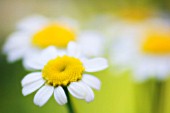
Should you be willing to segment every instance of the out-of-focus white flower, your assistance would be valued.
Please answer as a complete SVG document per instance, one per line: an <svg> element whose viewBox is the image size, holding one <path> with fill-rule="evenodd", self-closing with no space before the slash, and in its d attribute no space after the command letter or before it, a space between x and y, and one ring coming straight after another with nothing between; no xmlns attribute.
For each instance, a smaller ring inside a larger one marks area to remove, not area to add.
<svg viewBox="0 0 170 113"><path fill-rule="evenodd" d="M109 51L110 46L109 46L112 41L114 40L116 32L120 32L119 28L119 22L117 18L117 17L114 16L109 14L101 14L99 15L95 15L89 19L86 23L84 27L86 28L95 29L93 30L89 30L85 32L83 32L84 36L83 37L82 41L79 42L83 42L83 40L83 39L87 39L84 42L87 46L88 42L89 42L89 44L94 46L90 47L92 46L87 47L87 48L84 47L84 52L85 50L86 55L89 55L88 56L93 53L93 56L100 56L107 55ZM86 35L89 38L85 38ZM86 49L89 48L88 51ZM88 40L92 39L89 41ZM83 45L85 44L80 44ZM93 36L93 40L92 38Z"/></svg>
<svg viewBox="0 0 170 113"><path fill-rule="evenodd" d="M131 69L136 80L142 81L145 80L150 77L155 77L159 79L164 79L170 72L169 70L170 68L170 27L167 22L162 22L158 23L158 21L152 22L148 20L147 22L139 25L126 26L124 29L121 33L118 38L113 44L111 52L111 59L112 63L116 64L117 68L120 69Z"/></svg>
<svg viewBox="0 0 170 113"><path fill-rule="evenodd" d="M13 62L19 59L23 58L28 54L34 54L39 52L45 48L49 46L55 46L62 49L66 47L69 41L74 41L76 38L76 31L78 28L78 24L75 20L67 18L62 17L54 20L51 20L44 17L42 16L36 15L24 19L19 22L17 26L17 31L12 34L8 39L3 49L4 53L6 53L8 57L8 61L11 62Z"/></svg>
<svg viewBox="0 0 170 113"><path fill-rule="evenodd" d="M7 58L9 62L13 62L19 59L20 59L24 58L30 54L38 54L44 49L49 46L54 46L58 48L59 49L66 49L67 45L70 41L77 41L77 40L81 42L80 47L82 44L82 48L91 48L84 53L86 54L88 53L89 56L93 56L97 54L95 53L101 49L99 48L98 50L98 46L100 42L98 39L101 40L101 35L100 37L96 32L94 33L84 34L86 33L81 34L79 31L79 26L78 22L72 19L68 18L61 17L54 20L52 19L48 19L42 16L31 16L19 22L17 26L17 31L12 34L8 39L4 46L3 50L6 55L7 53ZM88 35L87 39L91 40L96 42L97 43L92 45L94 46L89 45L92 43L87 44L85 41L84 45L79 37L79 35L84 38L82 40L87 41L84 37ZM94 53L86 52L91 50L91 49L96 48ZM100 38L96 38L98 35L99 37ZM97 36L93 38L94 35ZM91 39L88 38L91 37Z"/></svg>
<svg viewBox="0 0 170 113"><path fill-rule="evenodd" d="M82 31L81 34L80 34L77 42L78 42L80 49L81 47L82 53L86 56L90 57L99 56L103 56L104 52L105 54L105 49L106 39L103 35L103 34L98 31L90 30L84 30L86 31Z"/></svg>
<svg viewBox="0 0 170 113"><path fill-rule="evenodd" d="M22 81L22 88L23 86L22 92L24 96L28 95L37 90L38 90L34 97L34 103L39 106L43 106L49 99L54 93L55 100L61 105L65 105L63 104L67 103L67 98L64 90L63 87L67 88L71 95L79 99L83 99L88 102L92 101L94 98L94 94L91 88L93 88L97 90L99 90L101 84L99 79L90 74L85 74L85 72L94 72L106 69L108 66L107 60L103 58L99 58L87 59L82 58L81 54L75 42L70 42L67 49L66 54L63 54L63 52L59 52L54 46L51 46L43 50L41 54L32 56L32 58L27 60L28 61L24 63L24 65L27 69L38 70L25 76Z"/></svg>

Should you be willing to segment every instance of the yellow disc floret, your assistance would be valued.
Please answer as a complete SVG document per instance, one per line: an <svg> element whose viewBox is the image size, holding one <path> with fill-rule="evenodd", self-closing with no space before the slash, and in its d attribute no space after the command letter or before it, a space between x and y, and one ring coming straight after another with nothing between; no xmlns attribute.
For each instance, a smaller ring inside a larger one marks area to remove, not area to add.
<svg viewBox="0 0 170 113"><path fill-rule="evenodd" d="M74 41L75 39L75 33L70 29L62 25L55 24L51 24L47 26L42 29L33 35L32 42L32 44L41 48L44 48L52 45L53 46L60 47L58 48L63 48L67 46L67 45L70 41Z"/></svg>
<svg viewBox="0 0 170 113"><path fill-rule="evenodd" d="M150 32L147 36L145 41L144 42L142 46L142 48L145 53L158 54L170 54L170 33L167 33L169 34L162 32L157 31L153 32Z"/></svg>
<svg viewBox="0 0 170 113"><path fill-rule="evenodd" d="M58 57L55 59L51 60L45 65L43 71L42 69L42 74L43 78L47 81L47 83L54 86L58 86L60 85L65 86L72 82L75 82L81 79L82 78L82 74L84 70L84 68L82 63L79 59L72 57L68 56L64 56L62 57Z"/></svg>

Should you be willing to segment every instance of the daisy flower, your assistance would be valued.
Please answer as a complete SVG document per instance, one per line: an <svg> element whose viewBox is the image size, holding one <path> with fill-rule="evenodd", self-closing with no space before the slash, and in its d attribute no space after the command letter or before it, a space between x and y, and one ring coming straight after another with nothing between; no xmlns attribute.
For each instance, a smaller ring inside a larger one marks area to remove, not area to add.
<svg viewBox="0 0 170 113"><path fill-rule="evenodd" d="M27 62L24 65L27 69L38 70L25 76L21 82L23 88L22 89L22 94L25 96L37 90L38 90L34 97L34 103L39 106L43 106L49 99L54 93L54 95L55 100L59 103L57 104L63 105L68 102L67 101L67 97L65 93L64 88L68 90L71 95L79 99L83 99L88 102L92 101L94 98L94 94L91 88L93 88L97 90L99 90L101 84L99 79L90 74L86 74L85 72L94 72L106 69L108 66L107 60L103 58L100 58L86 59L82 57L80 52L77 48L77 47L76 43L72 42L71 41L68 45L67 52L65 53L60 52L53 46L47 48L41 52L41 54L34 56Z"/></svg>
<svg viewBox="0 0 170 113"><path fill-rule="evenodd" d="M20 59L23 59L31 54L38 54L44 49L50 46L54 46L58 48L59 49L66 49L67 45L70 41L80 41L83 49L86 44L86 47L89 47L86 42L91 42L90 41L88 37L88 41L83 38L83 41L78 37L86 37L81 35L83 35L84 34L80 34L78 30L79 26L78 22L72 19L68 18L61 17L54 20L55 19L48 19L42 16L31 16L19 22L17 26L17 31L10 35L8 39L3 48L4 53L7 54L7 59L9 62L13 62ZM95 51L99 51L100 49L101 48L97 49L98 45L93 44L90 48L95 48L95 46L97 46L95 50ZM93 56L97 54L95 53L93 54L92 52L88 53L86 49L85 55L86 54ZM101 40L99 36L98 38L94 38L96 43L101 42L96 39ZM90 32L89 34L85 35L88 36L92 37ZM85 42L83 45L82 41L83 42ZM92 33L95 34L97 33Z"/></svg>
<svg viewBox="0 0 170 113"><path fill-rule="evenodd" d="M153 19L152 22L148 21L143 27L130 27L126 29L126 32L123 32L119 37L114 43L112 47L111 53L111 57L112 63L113 63L120 69L128 69L132 70L132 72L135 78L135 80L141 81L145 80L150 77L155 77L161 80L165 78L170 73L169 68L170 70L170 34L169 29L170 31L170 23L166 22L159 22L158 24L158 21L153 22Z"/></svg>

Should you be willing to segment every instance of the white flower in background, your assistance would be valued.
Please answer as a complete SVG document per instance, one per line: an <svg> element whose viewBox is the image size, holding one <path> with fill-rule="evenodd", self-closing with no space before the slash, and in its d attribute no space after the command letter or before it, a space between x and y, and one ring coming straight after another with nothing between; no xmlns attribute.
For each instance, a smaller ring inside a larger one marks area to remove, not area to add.
<svg viewBox="0 0 170 113"><path fill-rule="evenodd" d="M143 27L130 27L125 30L120 34L118 38L113 44L111 52L111 59L112 63L117 65L114 65L119 69L128 69L132 70L132 72L135 78L135 80L142 81L147 79L151 77L155 77L161 80L163 79L170 74L170 31L170 25L166 25L169 23L164 24L163 22L158 24L156 20L156 23L148 21Z"/></svg>
<svg viewBox="0 0 170 113"><path fill-rule="evenodd" d="M8 57L8 61L11 62L13 62L17 60L25 57L27 53L32 54L32 53L36 53L40 51L49 46L55 46L59 48L65 48L67 45L69 41L74 41L76 36L76 33L77 25L76 21L71 19L65 18L59 18L55 20L50 20L42 16L31 16L19 22L17 26L17 31L12 34L9 38L4 46L4 53L6 53Z"/></svg>
<svg viewBox="0 0 170 113"><path fill-rule="evenodd" d="M20 59L23 59L31 54L39 54L39 52L49 46L54 46L58 48L56 49L66 49L67 45L70 41L75 41L79 40L80 41L82 46L86 48L87 47L88 49L90 45L85 42L86 46L84 45L79 37L79 35L82 37L86 37L81 35L78 31L79 25L75 20L69 18L65 18L61 17L54 20L50 19L52 20L46 18L42 16L33 16L22 20L22 21L18 23L17 27L17 31L12 34L8 39L4 46L3 50L6 55L7 53L7 58L9 62L13 62ZM96 41L96 45L95 43L91 48L97 48L95 52L100 50L100 47L98 50L98 41ZM93 54L92 52L91 56L93 56L97 54L95 53ZM92 37L92 39L87 40L90 42L90 40L94 41ZM100 41L100 36L99 39Z"/></svg>
<svg viewBox="0 0 170 113"><path fill-rule="evenodd" d="M103 56L104 52L105 54L105 49L106 39L99 31L89 30L85 30L81 32L77 41L79 45L80 49L81 47L82 53L86 56L90 57L99 56Z"/></svg>
<svg viewBox="0 0 170 113"><path fill-rule="evenodd" d="M101 58L85 59L81 57L81 54L77 47L76 43L72 42L68 43L68 48L66 54L64 54L58 51L53 46L46 48L48 49L43 50L41 54L35 56L35 55L30 59L26 60L29 62L25 62L24 66L28 69L37 70L37 71L31 73L25 76L22 81L22 88L23 86L22 92L24 96L28 95L37 90L38 90L34 97L34 103L39 106L43 106L49 99L53 94L55 99L60 105L64 105L67 101L67 97L63 88L67 88L70 94L75 97L79 99L83 99L88 102L92 101L94 98L94 94L91 88L93 88L97 90L99 90L101 84L99 79L90 74L86 74L85 72L94 72L106 69L108 67L107 60L103 58Z"/></svg>

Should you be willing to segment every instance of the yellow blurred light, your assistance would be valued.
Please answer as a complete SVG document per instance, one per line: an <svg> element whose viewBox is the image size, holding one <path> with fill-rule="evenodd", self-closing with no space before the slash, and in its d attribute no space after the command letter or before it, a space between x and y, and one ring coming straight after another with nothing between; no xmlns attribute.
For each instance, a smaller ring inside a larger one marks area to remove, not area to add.
<svg viewBox="0 0 170 113"><path fill-rule="evenodd" d="M135 22L142 21L146 19L152 15L152 12L151 11L144 8L127 8L123 9L118 12L118 16L122 17L121 18L130 22Z"/></svg>

